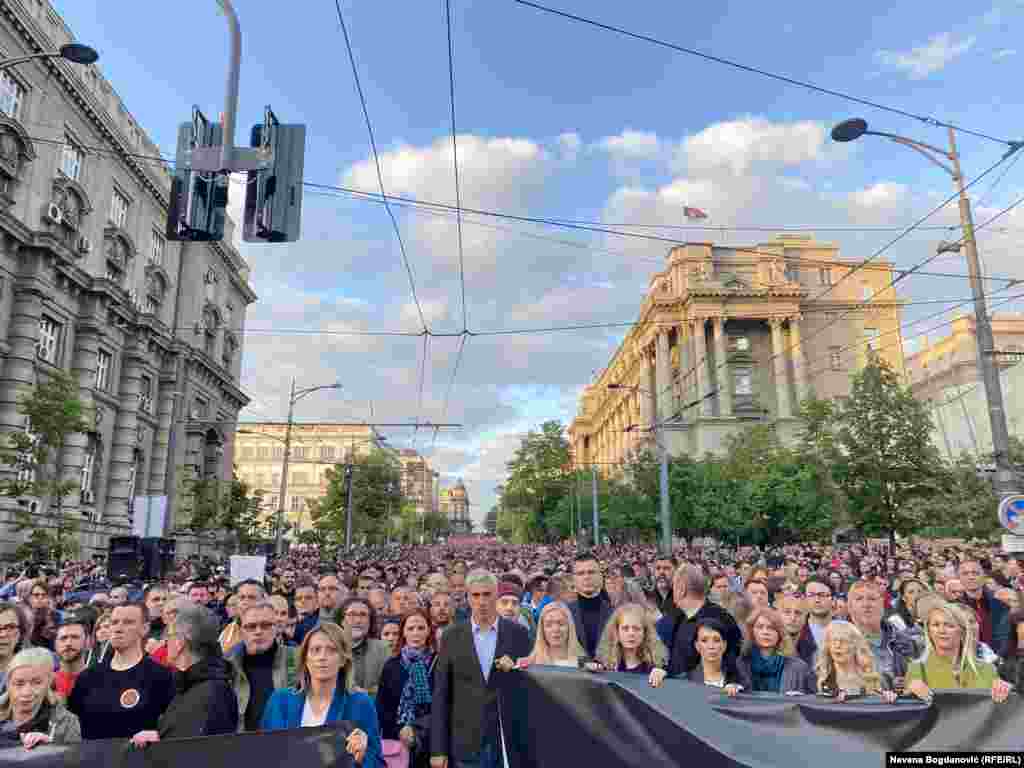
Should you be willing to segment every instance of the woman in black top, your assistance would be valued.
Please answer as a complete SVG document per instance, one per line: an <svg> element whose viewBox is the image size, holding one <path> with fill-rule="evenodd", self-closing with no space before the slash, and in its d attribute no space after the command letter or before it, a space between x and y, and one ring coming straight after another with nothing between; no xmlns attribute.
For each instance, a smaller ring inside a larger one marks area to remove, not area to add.
<svg viewBox="0 0 1024 768"><path fill-rule="evenodd" d="M429 762L428 738L429 734L429 719L432 701L434 664L436 660L435 636L427 611L417 608L404 615L399 628L399 653L387 661L382 670L376 702L382 740L400 740L410 752L412 766L427 766Z"/></svg>

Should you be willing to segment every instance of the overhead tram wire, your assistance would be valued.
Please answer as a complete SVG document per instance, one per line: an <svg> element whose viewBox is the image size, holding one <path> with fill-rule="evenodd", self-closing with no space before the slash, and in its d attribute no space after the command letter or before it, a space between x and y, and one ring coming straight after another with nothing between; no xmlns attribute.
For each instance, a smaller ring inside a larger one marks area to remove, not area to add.
<svg viewBox="0 0 1024 768"><path fill-rule="evenodd" d="M916 120L930 126L950 128L962 133L1011 147L1021 142L1001 139L982 132L969 129L928 116L921 115L804 81L720 56L666 41L652 36L640 33L527 0L511 0L513 3L568 20L584 24L620 35L716 63L742 71L845 100L854 103Z"/></svg>
<svg viewBox="0 0 1024 768"><path fill-rule="evenodd" d="M553 237L512 227L463 218L463 224L506 232L530 239L555 243L595 253L621 257L633 261L642 261L665 265L665 257L640 256L593 246L585 242ZM441 217L451 217L451 212L443 210L434 210L431 203L415 204L392 200L393 205L420 214ZM821 266L831 265L854 266L853 263L836 262L820 259L786 256L784 260L791 263ZM740 246L726 245L722 248L742 253L778 258L778 253ZM917 275L948 278L971 279L968 274L916 271ZM869 264L861 266L863 270L901 273L905 271L882 265ZM988 275L980 278L987 281L1016 282L1019 278ZM943 224L919 228L914 231L939 231L946 232L952 228ZM350 195L352 199L381 203L379 196L368 197L357 195ZM878 230L867 229L863 231L902 231L905 227L895 227ZM685 245L687 241L672 241L678 245ZM336 194L324 193L329 197L338 198ZM587 225L592 222L573 222ZM626 224L608 226L635 226ZM856 228L852 228L848 231L862 231ZM788 231L784 227L775 231ZM739 226L738 230L751 229ZM795 231L796 227L788 230Z"/></svg>
<svg viewBox="0 0 1024 768"><path fill-rule="evenodd" d="M446 11L447 45L449 72L450 113L456 204L456 214L458 245L459 267L463 329L468 331L465 279L460 185L457 140L453 41L451 17L451 0L446 0L445 5Z"/></svg>
<svg viewBox="0 0 1024 768"><path fill-rule="evenodd" d="M408 277L411 294L419 316L420 321L425 331L429 330L417 293L412 269L397 220L387 201L379 155L365 97L359 76L349 35L340 4L340 0L335 0L335 6L345 43L368 134L375 165L376 174L380 190L380 194L385 203L385 208L391 221L399 246L402 258Z"/></svg>

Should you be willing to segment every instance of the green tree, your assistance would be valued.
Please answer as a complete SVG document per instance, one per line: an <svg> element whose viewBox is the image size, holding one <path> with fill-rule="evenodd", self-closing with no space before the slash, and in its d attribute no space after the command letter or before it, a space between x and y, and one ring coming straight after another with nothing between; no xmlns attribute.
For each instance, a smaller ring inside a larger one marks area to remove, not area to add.
<svg viewBox="0 0 1024 768"><path fill-rule="evenodd" d="M538 431L531 430L523 439L507 467L509 473L503 492L503 503L506 513L519 516L523 520L515 528L530 541L548 540L556 535L556 521L558 505L567 492L567 475L571 459L570 448L561 422L549 421L542 424Z"/></svg>
<svg viewBox="0 0 1024 768"><path fill-rule="evenodd" d="M834 434L835 443L832 460L832 475L847 497L852 520L868 535L888 534L894 548L896 535L912 534L928 522L922 517L920 501L935 496L935 487L942 474L942 462L931 438L932 423L926 406L914 398L907 387L901 385L895 372L882 360L872 354L867 365L853 377L850 396L839 406Z"/></svg>
<svg viewBox="0 0 1024 768"><path fill-rule="evenodd" d="M274 539L276 532L276 511L269 512L263 508L263 491L254 489L238 476L236 470L229 482L216 477L192 478L184 475L181 483L184 493L184 510L187 516L186 521L179 529L196 536L200 555L203 539L219 539L230 548L245 553L253 552L257 545ZM281 534L287 533L288 527Z"/></svg>
<svg viewBox="0 0 1024 768"><path fill-rule="evenodd" d="M386 540L391 525L389 521L394 511L403 509L404 498L402 493L400 468L388 451L375 450L370 453L355 456L350 464L340 464L326 471L328 482L326 493L320 498L308 502L312 523L325 540L341 547L345 543L348 500L349 471L351 470L352 498L352 529L353 543L365 538L368 542L381 543Z"/></svg>
<svg viewBox="0 0 1024 768"><path fill-rule="evenodd" d="M19 547L15 555L20 558L59 561L77 553L79 546L73 535L78 529L77 522L66 514L64 500L80 489L80 479L63 480L64 470L60 463L68 438L77 433L85 433L90 427L85 407L79 397L78 385L67 373L61 371L51 374L49 380L37 384L30 394L19 401L19 412L26 416L28 430L9 433L5 449L0 450L0 458L14 473L14 478L0 482L0 494L20 499L21 507L15 513L15 532L30 530L28 541ZM27 496L38 500L38 510L32 513Z"/></svg>
<svg viewBox="0 0 1024 768"><path fill-rule="evenodd" d="M923 527L918 533L925 536L962 538L967 539L990 539L1001 531L997 513L999 498L994 489L991 478L981 471L979 458L964 452L960 457L946 466L943 475L936 484L935 497L911 501L915 515L924 521Z"/></svg>

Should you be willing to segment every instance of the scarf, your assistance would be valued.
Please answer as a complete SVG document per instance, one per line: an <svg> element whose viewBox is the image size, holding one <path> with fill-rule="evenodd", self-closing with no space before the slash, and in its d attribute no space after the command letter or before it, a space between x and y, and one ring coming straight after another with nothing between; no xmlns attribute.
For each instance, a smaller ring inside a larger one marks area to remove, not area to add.
<svg viewBox="0 0 1024 768"><path fill-rule="evenodd" d="M782 685L782 676L786 658L778 654L766 657L761 654L759 649L755 647L751 655L751 666L752 684L754 692L765 692L780 693Z"/></svg>
<svg viewBox="0 0 1024 768"><path fill-rule="evenodd" d="M421 716L428 713L432 700L432 690L429 679L429 671L433 658L433 652L428 649L415 649L404 646L400 656L402 667L408 674L400 696L397 721L400 726L411 725Z"/></svg>

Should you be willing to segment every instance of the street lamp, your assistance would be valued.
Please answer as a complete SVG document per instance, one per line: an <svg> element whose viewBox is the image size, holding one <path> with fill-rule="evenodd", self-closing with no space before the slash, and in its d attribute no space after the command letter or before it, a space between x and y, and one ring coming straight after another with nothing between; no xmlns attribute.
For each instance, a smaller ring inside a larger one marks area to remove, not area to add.
<svg viewBox="0 0 1024 768"><path fill-rule="evenodd" d="M50 58L63 58L68 61L77 64L88 65L97 61L99 57L98 51L89 46L78 43L71 43L63 46L59 49L12 58L0 61L0 71L29 61Z"/></svg>
<svg viewBox="0 0 1024 768"><path fill-rule="evenodd" d="M660 503L661 545L662 554L666 556L671 555L672 549L671 515L670 511L668 477L668 452L665 443L663 426L660 421L656 421L653 427L655 434L655 439L660 455L659 487ZM608 390L627 390L641 392L648 395L653 394L641 387L632 387L620 384L609 384ZM626 431L631 432L637 425L632 424L627 427Z"/></svg>
<svg viewBox="0 0 1024 768"><path fill-rule="evenodd" d="M995 347L982 284L982 278L971 208L960 164L954 128L948 127L949 150L943 149L895 134L870 130L867 121L861 118L852 118L837 124L831 131L832 140L839 142L850 142L867 135L881 136L918 152L950 175L958 194L963 244L965 251L973 299L976 323L977 364L987 400L996 470L996 490L1001 497L1013 493L1015 478L1009 455L1009 438L1001 384L993 358ZM1012 143L1006 157L1023 148L1024 143ZM941 243L939 253L956 249L950 243Z"/></svg>

